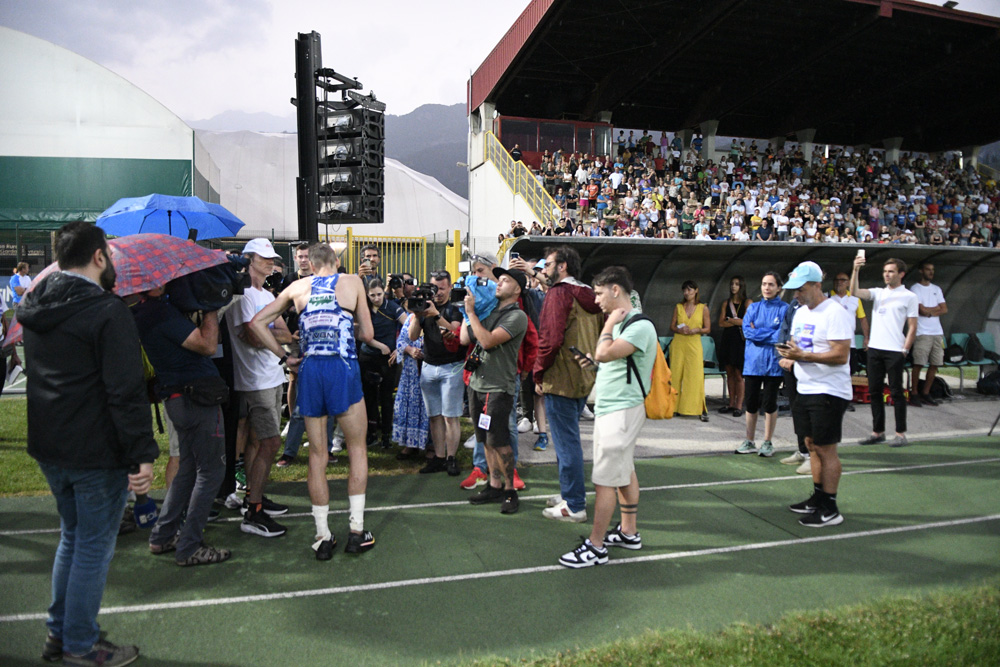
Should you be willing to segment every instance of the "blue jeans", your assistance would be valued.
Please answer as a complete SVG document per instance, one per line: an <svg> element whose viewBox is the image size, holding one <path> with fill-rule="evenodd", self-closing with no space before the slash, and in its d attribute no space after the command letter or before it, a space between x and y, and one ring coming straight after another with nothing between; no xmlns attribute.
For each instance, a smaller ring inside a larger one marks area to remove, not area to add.
<svg viewBox="0 0 1000 667"><path fill-rule="evenodd" d="M519 401L520 387L520 380L519 376L515 384L514 403L514 407L511 411L509 423L511 445L513 452L515 467L518 461L518 457L519 443L517 427L517 411L516 407ZM483 473L488 473L488 467L485 455L485 447L484 443L477 441L473 453L473 465L479 468Z"/></svg>
<svg viewBox="0 0 1000 667"><path fill-rule="evenodd" d="M579 428L579 420L586 403L586 397L576 398L569 398L551 394L544 395L549 434L555 448L559 472L561 495L571 511L578 512L586 509L586 492L582 446Z"/></svg>
<svg viewBox="0 0 1000 667"><path fill-rule="evenodd" d="M304 418L300 415L297 405L289 422L289 427L285 442L283 455L292 458L296 457L301 446L302 438L305 432ZM327 418L328 449L332 442L334 431L336 427L336 419L332 417Z"/></svg>
<svg viewBox="0 0 1000 667"><path fill-rule="evenodd" d="M52 635L62 639L64 650L77 655L89 652L100 636L97 618L126 500L128 482L126 469L68 469L39 463L56 500L61 520L61 535L54 562L52 577L52 599L47 626Z"/></svg>

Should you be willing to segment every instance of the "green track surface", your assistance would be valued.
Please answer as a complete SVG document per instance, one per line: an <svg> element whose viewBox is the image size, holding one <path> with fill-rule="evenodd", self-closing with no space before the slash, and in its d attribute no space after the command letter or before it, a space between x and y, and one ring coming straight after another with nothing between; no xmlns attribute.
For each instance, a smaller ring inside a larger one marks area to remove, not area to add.
<svg viewBox="0 0 1000 667"><path fill-rule="evenodd" d="M841 452L845 473L838 498L846 523L822 531L801 527L786 506L811 494L811 481L771 458L725 456L688 457L637 462L642 493L639 518L644 547L640 552L613 550L610 565L575 572L556 567L557 556L575 546L590 526L552 522L541 517L545 496L559 492L554 465L521 469L528 487L516 516L501 516L496 505L469 506L455 479L441 474L372 479L365 524L379 540L375 549L355 559L338 550L332 562L316 562L309 547L313 531L311 516L287 517L288 536L268 540L240 533L232 511L206 531L207 542L233 549L234 559L218 566L182 569L169 556L151 557L142 531L120 538L108 581L103 608L176 602L182 607L107 613L99 619L112 640L139 644L144 665L233 665L462 663L485 654L524 659L634 636L647 629L690 628L712 631L736 622L772 623L792 610L815 610L900 594L913 594L979 583L1000 573L1000 440L981 438L917 444L905 449L848 447ZM43 614L49 598L50 568L59 533L14 533L58 527L58 518L51 497L0 498L0 664L36 664L45 630L43 619L9 620L13 614ZM346 482L331 482L332 526L343 542L346 532ZM308 513L304 484L272 485L268 495L290 504L292 513ZM870 535L853 534L983 517L987 520ZM319 591L295 598L246 601L244 596ZM186 602L239 598L195 608ZM707 549L742 548L723 553L697 553ZM411 505L452 502L456 504L424 508Z"/></svg>

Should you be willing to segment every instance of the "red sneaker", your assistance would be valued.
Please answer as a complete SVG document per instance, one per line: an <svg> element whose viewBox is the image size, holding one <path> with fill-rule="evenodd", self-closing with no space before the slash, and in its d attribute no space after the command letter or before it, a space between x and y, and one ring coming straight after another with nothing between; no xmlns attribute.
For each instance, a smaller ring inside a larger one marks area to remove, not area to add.
<svg viewBox="0 0 1000 667"><path fill-rule="evenodd" d="M460 488L468 490L471 490L486 484L488 480L488 476L477 467L474 466L469 476L460 483Z"/></svg>
<svg viewBox="0 0 1000 667"><path fill-rule="evenodd" d="M521 479L515 467L513 476L514 478L513 483L513 487L515 491L522 491L525 487L525 483Z"/></svg>

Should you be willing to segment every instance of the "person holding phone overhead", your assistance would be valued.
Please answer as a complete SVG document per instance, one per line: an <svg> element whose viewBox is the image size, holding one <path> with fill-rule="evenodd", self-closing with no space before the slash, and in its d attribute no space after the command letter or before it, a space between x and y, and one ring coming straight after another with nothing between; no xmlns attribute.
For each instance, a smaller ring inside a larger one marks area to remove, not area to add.
<svg viewBox="0 0 1000 667"><path fill-rule="evenodd" d="M707 307L700 302L698 285L693 280L687 280L682 285L682 301L677 304L672 319L670 328L675 335L670 347L670 367L672 371L672 385L678 390L677 415L698 415L702 422L708 422L704 386L704 367L701 335L710 333L710 319Z"/></svg>

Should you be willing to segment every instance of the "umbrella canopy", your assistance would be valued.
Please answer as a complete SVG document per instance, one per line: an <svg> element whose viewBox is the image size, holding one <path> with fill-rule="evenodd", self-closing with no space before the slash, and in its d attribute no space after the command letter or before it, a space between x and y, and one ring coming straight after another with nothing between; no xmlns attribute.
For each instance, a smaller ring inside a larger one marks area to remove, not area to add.
<svg viewBox="0 0 1000 667"><path fill-rule="evenodd" d="M187 239L191 230L197 231L197 239L201 240L234 236L245 224L221 205L205 202L197 197L183 197L152 194L144 197L121 199L99 216L96 222L107 234L120 237L143 233L158 233Z"/></svg>
<svg viewBox="0 0 1000 667"><path fill-rule="evenodd" d="M226 253L218 250L208 250L188 240L162 234L137 234L108 241L117 275L115 293L122 297L161 287L174 279L203 269L222 264L228 261ZM22 327L16 320L16 309L15 317L2 344L5 347L20 342L23 334ZM52 263L37 275L27 292L31 292L48 275L58 270L58 263Z"/></svg>

